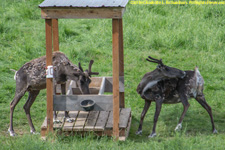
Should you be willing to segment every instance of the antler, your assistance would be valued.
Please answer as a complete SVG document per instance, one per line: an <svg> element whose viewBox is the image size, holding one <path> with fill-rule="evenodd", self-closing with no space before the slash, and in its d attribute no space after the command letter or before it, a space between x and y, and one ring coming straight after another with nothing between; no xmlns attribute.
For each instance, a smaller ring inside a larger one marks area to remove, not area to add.
<svg viewBox="0 0 225 150"><path fill-rule="evenodd" d="M81 67L81 63L79 61L79 68L83 73L83 68Z"/></svg>
<svg viewBox="0 0 225 150"><path fill-rule="evenodd" d="M91 77L91 75L98 75L100 73L98 72L92 72L91 69L92 65L94 62L94 60L90 60L88 71L89 76Z"/></svg>
<svg viewBox="0 0 225 150"><path fill-rule="evenodd" d="M150 62L157 63L163 65L162 59L159 60L152 57L151 56L148 56L148 58L146 60ZM149 58L149 59L148 59Z"/></svg>

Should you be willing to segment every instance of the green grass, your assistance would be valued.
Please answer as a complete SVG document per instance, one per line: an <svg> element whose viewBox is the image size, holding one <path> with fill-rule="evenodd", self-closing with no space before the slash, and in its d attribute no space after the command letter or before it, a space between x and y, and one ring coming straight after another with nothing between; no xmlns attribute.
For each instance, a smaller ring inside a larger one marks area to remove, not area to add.
<svg viewBox="0 0 225 150"><path fill-rule="evenodd" d="M19 136L11 138L7 132L9 124L9 105L14 96L15 87L14 74L10 69L18 70L24 63L38 57L45 55L45 26L44 21L40 16L40 10L38 6L43 0L24 1L26 0L1 0L0 7L0 94L0 143L2 143L0 149L151 149L219 149L224 149L225 131L224 126L225 80L224 67L225 55L225 12L224 5L134 5L128 4L123 20L124 30L125 89L125 97L126 107L132 107L132 122L129 139L125 142L113 142L109 137L98 138L91 135L83 137L78 136L72 137L59 136L53 135L49 137L47 141L41 141L40 135L30 135L28 123L23 108L28 95L24 96L16 107L14 115L14 129ZM138 127L140 117L144 104L144 102L136 92L136 88L142 77L145 73L155 69L156 65L150 63L144 60L149 55L158 58L162 58L165 64L169 66L176 67L183 70L193 70L195 66L198 66L205 80L205 90L206 100L212 108L216 127L219 133L218 135L212 135L210 119L206 111L194 100L190 100L191 107L189 109L183 123L183 129L181 133L174 133L174 129L183 110L182 104L170 105L163 105L157 126L157 137L153 139L146 138L150 134L153 124L153 118L155 107L153 103L145 118L142 137L134 135ZM108 76L112 75L112 23L111 19L103 19L99 20L95 19L89 20L64 19L59 21L60 50L66 54L74 64L81 62L84 67L82 68L87 68L90 59L95 59L93 70L100 72L100 76ZM46 97L44 89L37 98L31 109L31 113L34 124L38 132L46 114Z"/></svg>

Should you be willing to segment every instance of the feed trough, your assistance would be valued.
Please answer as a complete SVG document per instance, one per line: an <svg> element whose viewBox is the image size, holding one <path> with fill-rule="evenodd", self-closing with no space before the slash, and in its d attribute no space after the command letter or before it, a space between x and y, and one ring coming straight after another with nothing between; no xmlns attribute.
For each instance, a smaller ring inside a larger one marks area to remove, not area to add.
<svg viewBox="0 0 225 150"><path fill-rule="evenodd" d="M53 110L58 111L84 111L83 107L81 107L80 103L84 100L90 99L91 100L95 101L95 107L92 109L95 111L111 111L113 108L113 98L112 91L113 87L112 82L112 77L92 77L91 79L92 81L89 86L90 90L90 94L86 95L82 95L80 90L76 85L74 81L68 81L66 87L66 94L68 95L59 95L61 92L60 85L57 85L56 92L57 93L54 97L53 106ZM120 92L124 92L124 79L120 77L120 81L119 83L120 87L119 90Z"/></svg>
<svg viewBox="0 0 225 150"><path fill-rule="evenodd" d="M62 122L53 125L53 129L59 131L59 133L68 134L83 134L86 132L93 132L97 135L102 136L102 135L113 136L113 131L113 99L112 92L113 86L112 81L112 77L91 77L92 82L89 86L91 95L81 95L81 91L79 89L76 85L74 81L68 81L66 85L66 95L60 95L61 91L61 86L57 85L56 91L56 95L54 95L53 110L57 111L57 119ZM125 140L129 133L130 126L131 122L131 108L120 108L120 113L119 130L120 128L119 137L120 140ZM72 123L64 121L64 110L69 111L70 116L73 121ZM124 79L120 78L119 86L120 85L119 91L124 91ZM92 107L87 109L83 106L91 103L86 103L89 101L94 102L94 105L88 105ZM46 129L45 121L42 126L42 132L43 136Z"/></svg>

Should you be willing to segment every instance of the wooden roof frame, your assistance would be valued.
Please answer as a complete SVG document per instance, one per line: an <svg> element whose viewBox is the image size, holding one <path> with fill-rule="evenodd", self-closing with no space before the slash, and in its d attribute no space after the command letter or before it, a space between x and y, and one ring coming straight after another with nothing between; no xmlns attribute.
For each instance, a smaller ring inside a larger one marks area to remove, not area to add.
<svg viewBox="0 0 225 150"><path fill-rule="evenodd" d="M113 71L113 135L118 141L119 137L119 109L125 107L124 96L124 92L119 92L119 77L124 75L124 67L123 32L123 28L122 17L126 7L99 7L95 8L85 7L80 8L78 7L41 7L41 15L44 20L45 18L46 38L46 66L52 65L52 49L55 51L59 51L58 23L58 19L68 18L108 18L112 19L112 55L113 67L112 65ZM47 97L47 128L48 132L53 132L53 81L50 77L46 79Z"/></svg>
<svg viewBox="0 0 225 150"><path fill-rule="evenodd" d="M110 8L104 7L91 8L89 7L82 8L72 7L46 7L41 9L41 15L43 19L56 19L60 18L69 19L93 19L91 18L97 19L95 18L104 19L109 18L118 19L122 18L123 14L124 14L125 8L117 7Z"/></svg>

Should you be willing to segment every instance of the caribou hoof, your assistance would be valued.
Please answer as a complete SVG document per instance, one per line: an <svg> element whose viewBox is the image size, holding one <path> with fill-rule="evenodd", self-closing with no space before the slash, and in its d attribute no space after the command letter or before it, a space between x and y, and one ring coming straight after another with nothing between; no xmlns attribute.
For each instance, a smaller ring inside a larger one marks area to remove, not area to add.
<svg viewBox="0 0 225 150"><path fill-rule="evenodd" d="M13 132L15 131L11 131L9 128L8 131L11 137L12 136L13 137L17 135Z"/></svg>
<svg viewBox="0 0 225 150"><path fill-rule="evenodd" d="M53 123L55 124L62 123L60 120L56 119L56 121L54 118Z"/></svg>
<svg viewBox="0 0 225 150"><path fill-rule="evenodd" d="M182 128L182 124L180 123L176 126L175 131L180 131Z"/></svg>
<svg viewBox="0 0 225 150"><path fill-rule="evenodd" d="M215 128L213 131L213 134L217 134L218 132Z"/></svg>
<svg viewBox="0 0 225 150"><path fill-rule="evenodd" d="M156 137L156 133L151 133L148 137L148 138L152 138Z"/></svg>
<svg viewBox="0 0 225 150"><path fill-rule="evenodd" d="M36 135L41 134L37 132L35 132L37 131L30 130L30 133Z"/></svg>
<svg viewBox="0 0 225 150"><path fill-rule="evenodd" d="M142 130L138 131L137 130L136 135L142 135Z"/></svg>
<svg viewBox="0 0 225 150"><path fill-rule="evenodd" d="M66 122L72 123L73 121L74 120L70 118L66 118Z"/></svg>

